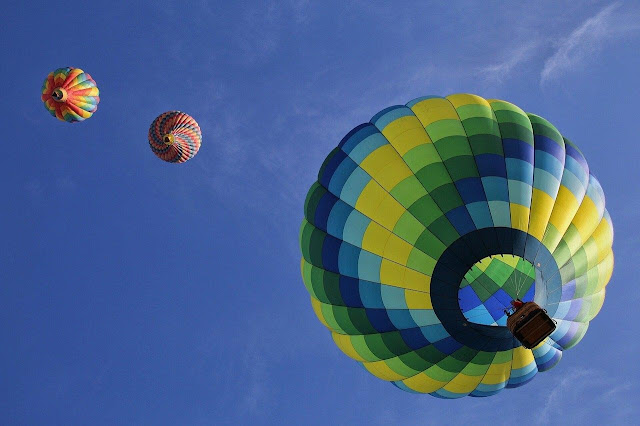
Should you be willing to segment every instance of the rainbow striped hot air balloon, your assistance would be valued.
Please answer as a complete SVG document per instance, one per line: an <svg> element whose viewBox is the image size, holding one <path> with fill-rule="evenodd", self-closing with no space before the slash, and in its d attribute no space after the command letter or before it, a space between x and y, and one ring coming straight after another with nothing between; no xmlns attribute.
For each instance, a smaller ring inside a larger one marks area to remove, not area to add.
<svg viewBox="0 0 640 426"><path fill-rule="evenodd" d="M374 375L406 391L430 394L437 397L490 396L505 388L521 386L558 363L563 352L579 342L604 303L605 289L613 270L613 228L600 184L591 173L583 154L548 121L502 100L487 100L467 93L445 97L426 97L380 111L369 122L353 129L328 156L307 196L300 238L302 253L302 275L316 315L329 330L338 347ZM557 324L551 335L532 349L524 348L506 326L505 310L515 298L538 303Z"/></svg>
<svg viewBox="0 0 640 426"><path fill-rule="evenodd" d="M180 111L168 111L157 117L151 124L148 135L148 139L151 149L157 157L167 162L174 163L182 163L187 161L195 156L200 148L202 137L200 128L196 121L189 115Z"/></svg>
<svg viewBox="0 0 640 426"><path fill-rule="evenodd" d="M48 75L43 84L41 98L47 110L54 116L60 120L72 123L82 121L92 116L95 111L100 100L99 95L99 91L95 82L90 75L78 68L67 67L57 69Z"/></svg>

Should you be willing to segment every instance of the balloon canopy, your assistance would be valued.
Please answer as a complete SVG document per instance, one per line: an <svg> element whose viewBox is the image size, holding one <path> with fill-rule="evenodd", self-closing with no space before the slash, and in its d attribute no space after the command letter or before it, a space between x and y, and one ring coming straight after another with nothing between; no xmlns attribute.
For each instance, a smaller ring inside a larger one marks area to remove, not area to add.
<svg viewBox="0 0 640 426"><path fill-rule="evenodd" d="M178 111L169 111L162 114L155 119L149 128L148 139L151 149L157 157L167 162L174 163L182 163L187 161L195 156L200 148L202 137L200 128L196 121L188 114Z"/></svg>
<svg viewBox="0 0 640 426"><path fill-rule="evenodd" d="M484 99L471 94L457 94L446 97L424 97L382 110L367 123L352 129L324 161L306 199L300 236L302 276L318 319L329 329L337 346L347 355L359 362L372 374L404 390L446 398L492 395L505 388L521 386L558 363L564 350L577 344L602 306L613 267L613 230L601 187L579 149L546 120L505 101ZM533 349L525 349L506 327L505 309L517 298L538 303L558 325L553 334Z"/></svg>
<svg viewBox="0 0 640 426"><path fill-rule="evenodd" d="M62 121L71 122L79 122L91 117L96 110L100 100L99 95L99 91L95 82L90 75L78 68L67 67L57 69L48 75L43 84L41 98L44 103L46 109L55 117Z"/></svg>

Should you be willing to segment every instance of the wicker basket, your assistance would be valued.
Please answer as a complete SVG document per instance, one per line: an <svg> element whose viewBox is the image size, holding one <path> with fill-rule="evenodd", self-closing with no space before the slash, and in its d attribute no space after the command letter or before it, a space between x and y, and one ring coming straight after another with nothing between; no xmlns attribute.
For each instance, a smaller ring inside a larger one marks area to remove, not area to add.
<svg viewBox="0 0 640 426"><path fill-rule="evenodd" d="M556 327L555 322L547 315L546 311L534 302L526 302L512 314L507 318L507 326L512 333L522 344L526 348L534 348L554 331Z"/></svg>

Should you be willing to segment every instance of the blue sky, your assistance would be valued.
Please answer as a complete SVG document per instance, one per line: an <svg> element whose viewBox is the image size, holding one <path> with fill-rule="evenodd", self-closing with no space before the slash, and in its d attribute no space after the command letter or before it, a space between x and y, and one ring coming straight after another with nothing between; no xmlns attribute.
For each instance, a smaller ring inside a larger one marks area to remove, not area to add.
<svg viewBox="0 0 640 426"><path fill-rule="evenodd" d="M640 248L640 188L637 184L640 155L637 132L640 103L640 7L632 2L541 2L537 5L506 6L506 2L289 1L257 2L94 2L90 5L25 2L3 10L1 70L5 78L0 106L4 147L2 177L4 205L0 212L0 340L4 349L0 351L0 424L507 424L520 415L524 424L622 424L638 415L640 326L632 321L640 298L636 253ZM304 198L325 156L347 132L383 108L429 94L446 95L457 91L504 99L550 120L581 148L604 189L614 225L616 265L604 306L580 345L566 352L559 365L525 386L489 398L448 401L405 393L371 376L339 351L313 313L299 273L298 233ZM90 120L74 126L56 121L42 106L38 92L47 73L63 65L83 68L95 78L102 93L98 111ZM164 164L151 153L146 140L148 125L160 112L180 109L194 116L203 130L203 146L196 158L183 165Z"/></svg>

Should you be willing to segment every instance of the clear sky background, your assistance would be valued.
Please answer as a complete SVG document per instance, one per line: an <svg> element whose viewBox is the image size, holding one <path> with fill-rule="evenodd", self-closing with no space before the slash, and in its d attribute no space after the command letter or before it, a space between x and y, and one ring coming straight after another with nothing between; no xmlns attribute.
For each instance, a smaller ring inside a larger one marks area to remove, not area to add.
<svg viewBox="0 0 640 426"><path fill-rule="evenodd" d="M625 424L640 417L638 250L640 213L640 113L640 7L636 2L550 1L511 6L501 1L396 2L286 0L253 2L17 2L2 9L0 69L4 77L0 106L2 144L0 236L0 424L512 424L517 416L520 424ZM313 313L299 271L298 233L306 193L326 155L352 127L368 120L382 108L425 95L446 95L459 92L504 99L548 119L584 151L592 172L600 179L614 224L616 265L603 308L580 344L566 353L558 366L524 386L484 399L444 400L406 393L376 378L341 353ZM49 71L66 66L80 67L92 75L100 88L101 101L94 117L75 126L57 121L44 109L39 97L42 83ZM149 123L162 111L180 109L194 116L203 130L203 146L195 158L182 166L164 163L153 155L146 140Z"/></svg>

